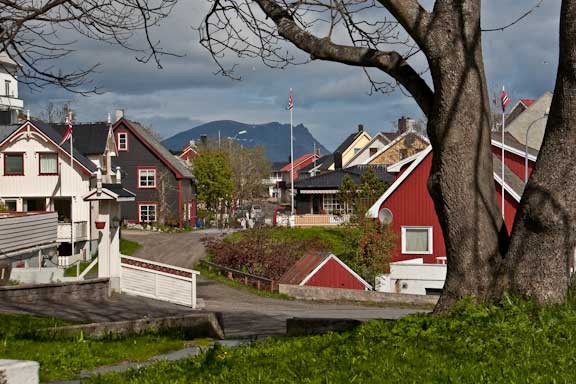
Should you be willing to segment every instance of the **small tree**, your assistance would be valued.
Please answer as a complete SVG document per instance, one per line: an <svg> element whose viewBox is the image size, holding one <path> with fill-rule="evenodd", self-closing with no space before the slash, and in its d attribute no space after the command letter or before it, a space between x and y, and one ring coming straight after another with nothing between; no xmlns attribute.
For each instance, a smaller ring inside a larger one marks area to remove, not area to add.
<svg viewBox="0 0 576 384"><path fill-rule="evenodd" d="M231 201L234 185L232 179L233 173L229 165L229 160L227 154L222 150L204 145L199 148L198 156L194 160L192 167L193 173L197 181L197 197L198 201L205 204L207 210L217 213L222 213L226 205Z"/></svg>
<svg viewBox="0 0 576 384"><path fill-rule="evenodd" d="M349 175L345 175L342 180L341 184L337 193L337 198L340 203L341 204L352 209L354 212L355 207L358 197L358 185L355 184Z"/></svg>

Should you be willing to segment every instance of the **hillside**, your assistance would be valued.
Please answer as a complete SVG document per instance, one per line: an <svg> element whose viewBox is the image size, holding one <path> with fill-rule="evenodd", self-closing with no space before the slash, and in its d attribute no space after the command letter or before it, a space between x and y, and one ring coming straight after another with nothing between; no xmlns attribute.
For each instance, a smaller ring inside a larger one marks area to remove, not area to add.
<svg viewBox="0 0 576 384"><path fill-rule="evenodd" d="M245 130L247 133L237 136L240 144L251 147L258 145L264 146L269 159L274 162L287 161L290 153L289 128L289 124L283 124L276 122L261 124L246 124L234 121L223 120L225 121L215 121L207 123L177 134L167 139L162 142L168 149L176 151L181 149L191 140L198 140L202 135L206 135L213 140L217 140L219 130L222 141L229 137L235 137L238 132ZM330 152L315 139L304 125L300 124L294 127L294 152L295 158L304 154L313 152L314 142L320 149L321 156Z"/></svg>

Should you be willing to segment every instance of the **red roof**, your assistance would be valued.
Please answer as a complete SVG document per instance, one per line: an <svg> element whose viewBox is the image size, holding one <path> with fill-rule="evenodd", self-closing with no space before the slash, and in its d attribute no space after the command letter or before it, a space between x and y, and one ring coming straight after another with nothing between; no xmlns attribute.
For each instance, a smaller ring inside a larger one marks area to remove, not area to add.
<svg viewBox="0 0 576 384"><path fill-rule="evenodd" d="M521 99L521 101L526 107L530 107L535 101L534 99Z"/></svg>
<svg viewBox="0 0 576 384"><path fill-rule="evenodd" d="M327 254L321 254L313 252L306 255L299 259L282 277L278 283L285 284L289 284L298 285L317 267L328 257L331 255Z"/></svg>
<svg viewBox="0 0 576 384"><path fill-rule="evenodd" d="M308 161L313 161L315 154L311 153L310 154L306 154L301 156L294 161L294 166L295 170L298 166L303 166L302 164ZM291 164L293 163L289 163L279 170L282 172L289 172L291 169Z"/></svg>

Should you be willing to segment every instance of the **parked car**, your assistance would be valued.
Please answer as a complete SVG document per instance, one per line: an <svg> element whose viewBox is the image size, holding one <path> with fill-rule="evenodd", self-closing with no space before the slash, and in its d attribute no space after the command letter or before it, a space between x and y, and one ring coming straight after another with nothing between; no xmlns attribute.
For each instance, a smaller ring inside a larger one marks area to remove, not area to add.
<svg viewBox="0 0 576 384"><path fill-rule="evenodd" d="M290 214L290 207L284 206L278 206L274 209L273 216L273 226L286 226L288 225L288 221Z"/></svg>

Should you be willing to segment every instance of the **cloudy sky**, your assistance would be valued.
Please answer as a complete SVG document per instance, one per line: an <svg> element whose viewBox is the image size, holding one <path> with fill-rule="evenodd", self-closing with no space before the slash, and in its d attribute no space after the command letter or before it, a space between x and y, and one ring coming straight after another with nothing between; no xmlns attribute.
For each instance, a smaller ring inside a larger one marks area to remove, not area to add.
<svg viewBox="0 0 576 384"><path fill-rule="evenodd" d="M76 44L77 52L66 59L66 67L87 67L96 63L101 63L98 73L92 76L93 82L107 92L102 95L82 97L52 87L41 92L31 92L24 87L21 91L22 97L34 115L39 115L49 101L56 103L70 102L80 121L104 120L108 112L123 108L129 118L151 125L163 138L205 122L228 119L247 123L288 122L289 116L285 109L288 89L293 87L295 95L294 122L306 125L317 139L330 149L334 149L360 122L372 133L392 130L394 120L403 115L421 118L421 113L413 100L398 90L390 94L369 95L369 84L361 70L334 63L314 62L281 70L270 69L254 61L240 60L238 69L242 82L214 75L216 67L208 53L198 43L199 37L194 28L198 26L208 6L205 0L185 1L181 0L161 27L154 30L154 38L160 41L163 48L183 55L182 57L164 57L162 61L163 69L158 69L153 63L143 64L136 61L133 53L118 47L82 40ZM535 98L547 90L553 90L557 61L559 0L544 0L543 4L531 15L515 26L503 32L483 33L485 63L491 92L505 84L513 99L530 97ZM538 0L484 0L483 28L493 28L507 24L532 7ZM412 64L425 71L423 59L416 57ZM425 6L430 7L433 0L424 0Z"/></svg>

